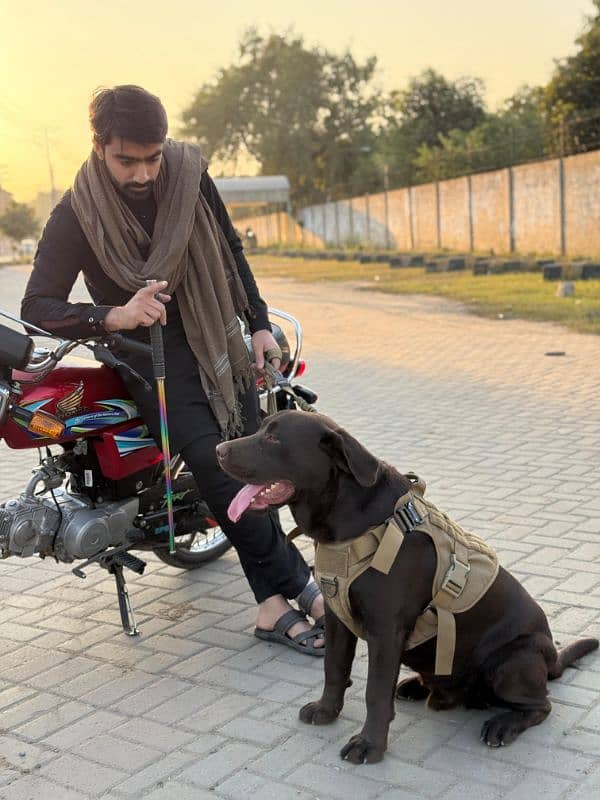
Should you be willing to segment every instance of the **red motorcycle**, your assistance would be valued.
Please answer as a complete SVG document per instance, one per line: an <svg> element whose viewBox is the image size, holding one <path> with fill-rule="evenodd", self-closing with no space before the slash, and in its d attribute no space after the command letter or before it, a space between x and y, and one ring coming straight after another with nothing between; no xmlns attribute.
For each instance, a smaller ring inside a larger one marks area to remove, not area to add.
<svg viewBox="0 0 600 800"><path fill-rule="evenodd" d="M11 449L38 448L40 456L39 464L20 496L0 503L0 558L37 556L67 563L82 560L71 572L84 579L86 566L97 564L115 576L122 626L128 635L138 634L122 568L142 574L146 563L130 551L151 550L168 565L193 570L223 554L231 545L213 517L179 455L171 460L176 553L169 553L168 526L162 454L152 438L126 388L127 380L145 381L118 354L152 354L150 346L119 334L82 341L59 340L54 350L36 348L32 337L0 324L0 436ZM273 323L273 333L283 353L279 376L269 389L260 377L256 379L263 413L315 403L317 396L310 390L294 382L305 371L305 362L301 360L302 330L296 318L271 308L270 314L283 320L294 329L295 343L293 354L283 328ZM85 347L98 363L71 354L76 347ZM251 352L250 335L244 337ZM59 451L51 451L51 445L59 445Z"/></svg>

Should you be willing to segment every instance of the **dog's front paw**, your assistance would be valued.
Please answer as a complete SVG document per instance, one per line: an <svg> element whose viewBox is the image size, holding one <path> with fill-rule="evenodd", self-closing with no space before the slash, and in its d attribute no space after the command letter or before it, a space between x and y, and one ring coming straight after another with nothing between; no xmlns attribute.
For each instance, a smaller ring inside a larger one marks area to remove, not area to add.
<svg viewBox="0 0 600 800"><path fill-rule="evenodd" d="M510 744L516 740L522 729L518 724L515 713L507 712L491 718L484 723L482 729L480 738L488 747L500 747Z"/></svg>
<svg viewBox="0 0 600 800"><path fill-rule="evenodd" d="M299 720L307 724L318 725L323 725L330 724L336 720L341 710L323 706L321 701L308 703L301 708L299 714Z"/></svg>
<svg viewBox="0 0 600 800"><path fill-rule="evenodd" d="M340 752L342 758L355 764L370 763L376 763L383 759L385 748L374 744L365 739L362 735L359 734L352 737Z"/></svg>

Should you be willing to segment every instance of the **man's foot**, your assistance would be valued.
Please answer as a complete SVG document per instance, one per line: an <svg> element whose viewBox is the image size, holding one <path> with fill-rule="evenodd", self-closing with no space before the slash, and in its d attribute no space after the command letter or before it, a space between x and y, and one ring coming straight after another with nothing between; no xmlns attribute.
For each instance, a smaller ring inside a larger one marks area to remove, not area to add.
<svg viewBox="0 0 600 800"><path fill-rule="evenodd" d="M259 604L256 622L257 629L265 631L273 631L277 622L281 617L292 609L290 605L282 595L274 595ZM299 634L311 631L312 627L307 621L302 621L299 619L297 623L293 624L286 632L286 636L292 639ZM314 641L314 648L322 648L325 644L324 638L319 638ZM315 614L319 611L316 601L313 603Z"/></svg>

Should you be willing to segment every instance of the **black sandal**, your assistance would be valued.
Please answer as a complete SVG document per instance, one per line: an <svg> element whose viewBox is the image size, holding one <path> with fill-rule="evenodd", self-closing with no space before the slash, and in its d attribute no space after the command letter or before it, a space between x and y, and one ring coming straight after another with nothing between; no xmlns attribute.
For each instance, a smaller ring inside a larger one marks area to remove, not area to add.
<svg viewBox="0 0 600 800"><path fill-rule="evenodd" d="M316 582L310 581L298 596L296 600L302 612L308 616L311 616L310 611L315 600L322 593ZM315 620L313 628L318 628L324 631L325 627L325 616L324 614Z"/></svg>
<svg viewBox="0 0 600 800"><path fill-rule="evenodd" d="M264 641L280 643L305 654L320 657L325 656L325 646L315 647L315 640L323 638L323 631L315 625L310 630L301 632L293 637L287 635L287 631L298 622L307 622L305 615L296 609L290 609L277 620L273 630L256 627L254 633L256 637Z"/></svg>

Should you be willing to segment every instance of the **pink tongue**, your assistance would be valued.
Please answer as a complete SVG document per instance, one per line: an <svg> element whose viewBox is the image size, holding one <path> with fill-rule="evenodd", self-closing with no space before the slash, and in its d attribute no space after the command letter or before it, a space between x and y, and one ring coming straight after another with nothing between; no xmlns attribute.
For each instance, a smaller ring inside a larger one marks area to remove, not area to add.
<svg viewBox="0 0 600 800"><path fill-rule="evenodd" d="M232 500L228 508L228 516L231 521L235 523L238 521L249 506L252 500L265 486L248 484L241 489Z"/></svg>

